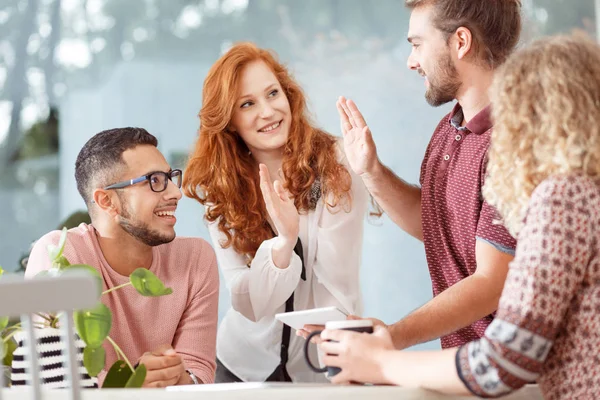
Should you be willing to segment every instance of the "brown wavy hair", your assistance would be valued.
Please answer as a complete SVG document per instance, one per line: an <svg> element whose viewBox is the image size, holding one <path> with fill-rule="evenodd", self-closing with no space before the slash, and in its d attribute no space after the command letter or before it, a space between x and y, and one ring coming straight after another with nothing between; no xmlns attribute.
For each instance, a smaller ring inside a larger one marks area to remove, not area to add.
<svg viewBox="0 0 600 400"><path fill-rule="evenodd" d="M488 202L495 206L503 217L505 225L514 236L521 230L528 203L534 189L544 180L553 175L580 173L592 177L600 177L600 47L585 35L547 37L514 54L497 72L490 92L493 108L494 127L487 171L489 175L484 186L484 195Z"/></svg>
<svg viewBox="0 0 600 400"><path fill-rule="evenodd" d="M473 38L473 45L477 60L482 61L490 68L495 68L503 63L516 46L522 29L521 12L521 0L487 0L482 1L472 0L405 0L405 6L411 10L421 7L433 6L433 25L444 34L446 41L461 27L465 27L471 31Z"/></svg>
<svg viewBox="0 0 600 400"><path fill-rule="evenodd" d="M262 241L274 237L267 220L267 213L259 184L258 166L245 143L238 134L229 130L236 100L239 95L240 76L244 67L253 61L262 61L271 69L281 85L290 105L292 118L288 140L283 150L282 175L284 186L290 193L299 212L305 212L314 207L314 195L311 203L311 191L317 179L321 186L321 194L330 210L343 202L346 207L351 207L351 178L349 172L338 160L335 137L313 126L309 118L304 93L285 66L280 63L274 54L251 43L241 43L234 46L212 66L204 82L199 134L184 175L183 187L185 195L195 199L206 207L205 219L209 222L218 221L218 229L225 234L226 240L219 244L225 248L232 245L236 252L253 258Z"/></svg>

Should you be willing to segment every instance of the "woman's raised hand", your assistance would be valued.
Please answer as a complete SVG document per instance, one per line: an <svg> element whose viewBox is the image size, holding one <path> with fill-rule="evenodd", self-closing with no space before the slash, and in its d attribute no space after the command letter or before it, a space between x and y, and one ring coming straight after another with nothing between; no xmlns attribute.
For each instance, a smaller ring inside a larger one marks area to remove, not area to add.
<svg viewBox="0 0 600 400"><path fill-rule="evenodd" d="M299 215L293 200L283 186L279 179L272 183L268 169L265 164L260 164L260 186L267 211L275 227L278 236L286 241L293 248L296 244L298 238L299 228Z"/></svg>

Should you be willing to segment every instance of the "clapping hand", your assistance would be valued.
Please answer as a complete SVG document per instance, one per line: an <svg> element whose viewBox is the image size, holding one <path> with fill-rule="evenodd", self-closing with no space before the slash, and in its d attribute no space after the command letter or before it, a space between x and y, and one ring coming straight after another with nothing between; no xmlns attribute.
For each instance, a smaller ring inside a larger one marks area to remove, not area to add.
<svg viewBox="0 0 600 400"><path fill-rule="evenodd" d="M296 208L293 200L289 194L283 187L282 183L278 179L272 184L268 169L264 164L260 164L259 169L261 190L268 214L277 232L278 241L273 245L272 254L274 264L279 268L288 268L293 251L298 239L299 229L299 214Z"/></svg>

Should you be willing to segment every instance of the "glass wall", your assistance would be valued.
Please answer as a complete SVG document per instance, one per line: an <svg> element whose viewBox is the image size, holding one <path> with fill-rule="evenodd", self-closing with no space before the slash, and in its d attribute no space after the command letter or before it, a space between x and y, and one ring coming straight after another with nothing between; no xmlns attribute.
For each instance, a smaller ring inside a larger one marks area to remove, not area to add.
<svg viewBox="0 0 600 400"><path fill-rule="evenodd" d="M450 106L433 109L424 102L422 79L405 67L410 48L405 39L409 15L399 0L1 0L0 13L0 208L3 212L0 237L0 265L8 271L17 270L32 241L63 224L64 219L85 206L77 193L73 176L75 156L88 138L103 129L125 126L142 126L159 138L160 149L173 164L181 166L196 136L203 78L211 64L235 41L249 40L276 51L292 69L305 90L316 122L331 133L339 134L335 99L341 94L356 100L372 129L382 160L404 179L417 183L420 162L432 131ZM408 236L384 217L366 224L362 277L366 314L390 322L397 320L432 297L422 244ZM523 0L525 20L524 43L542 35L579 30L596 35L595 5L593 0ZM178 234L208 238L200 206L184 198L179 211ZM222 288L220 313L225 311L229 303L226 288ZM423 347L436 347L436 342Z"/></svg>

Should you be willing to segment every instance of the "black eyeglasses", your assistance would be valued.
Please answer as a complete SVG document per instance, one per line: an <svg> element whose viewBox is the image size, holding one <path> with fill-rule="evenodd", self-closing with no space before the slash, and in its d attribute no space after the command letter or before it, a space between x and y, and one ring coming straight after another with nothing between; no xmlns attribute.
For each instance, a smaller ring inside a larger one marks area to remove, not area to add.
<svg viewBox="0 0 600 400"><path fill-rule="evenodd" d="M162 192L167 189L169 180L173 182L180 189L182 185L182 171L179 169L175 169L168 172L156 171L140 177L126 181L120 182L104 187L104 190L124 188L141 182L148 181L150 187L153 192Z"/></svg>

